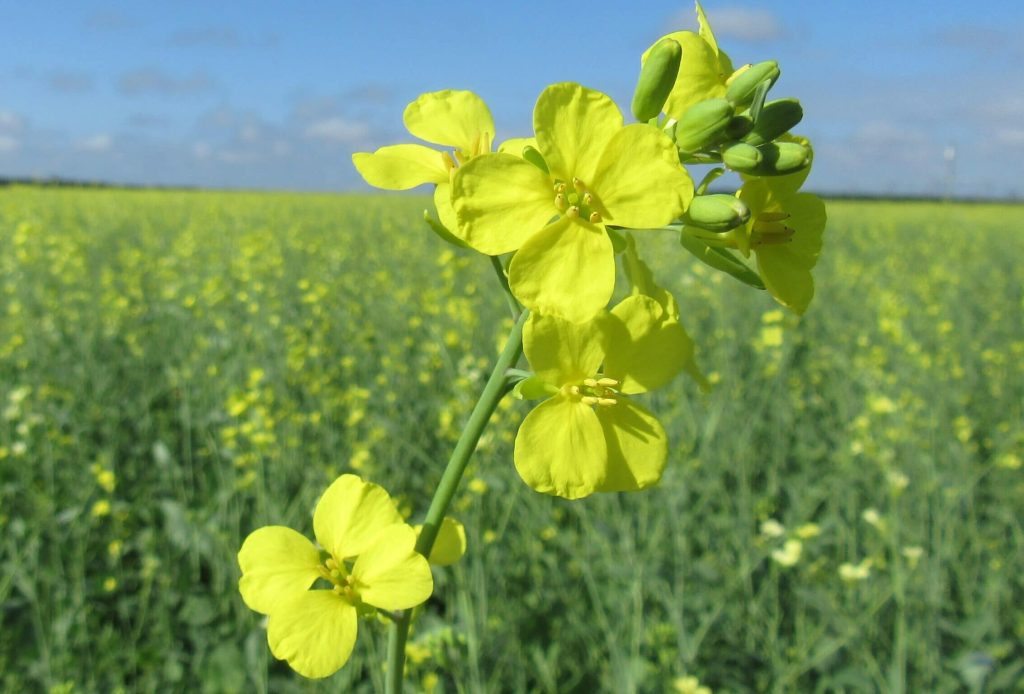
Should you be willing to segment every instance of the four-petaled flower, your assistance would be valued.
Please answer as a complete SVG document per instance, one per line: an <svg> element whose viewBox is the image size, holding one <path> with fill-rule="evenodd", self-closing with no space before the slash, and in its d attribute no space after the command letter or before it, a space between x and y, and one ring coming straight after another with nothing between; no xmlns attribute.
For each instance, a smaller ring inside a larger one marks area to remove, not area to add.
<svg viewBox="0 0 1024 694"><path fill-rule="evenodd" d="M478 157L459 169L454 176L452 194L458 225L454 232L472 248L492 256L517 250L508 270L512 294L533 311L582 324L604 309L611 297L615 278L614 251L605 224L641 229L662 227L680 215L693 197L693 183L681 165L673 141L659 129L645 124L624 125L621 112L609 96L574 83L559 83L546 88L539 97L533 114L536 144L547 170L523 158L500 153Z"/></svg>
<svg viewBox="0 0 1024 694"><path fill-rule="evenodd" d="M675 376L692 359L693 345L683 329L654 298L636 293L587 323L577 324L557 317L532 314L524 329L524 350L539 383L533 395L550 397L528 413L518 432L514 449L515 466L526 483L537 491L576 500L595 492L627 491L647 488L660 480L667 456L667 436L656 418L629 397L659 387Z"/></svg>
<svg viewBox="0 0 1024 694"><path fill-rule="evenodd" d="M827 217L824 202L813 194L797 192L810 171L809 167L789 175L764 178L744 177L745 182L736 195L750 208L751 216L747 224L730 232L730 236L742 253L748 257L752 250L756 257L759 271L767 289L778 302L800 314L805 312L814 294L814 285L811 269L815 266L822 247L822 239ZM805 138L788 138L810 146Z"/></svg>
<svg viewBox="0 0 1024 694"><path fill-rule="evenodd" d="M330 485L316 506L313 519L314 533L322 550L298 532L282 526L265 526L248 535L237 557L243 574L238 585L244 601L251 609L269 616L267 632L270 649L276 658L286 660L293 669L305 677L320 678L333 674L348 660L356 639L358 614L372 612L374 608L398 610L414 607L425 601L433 591L433 580L427 560L415 551L416 531L405 523L385 489L347 473ZM325 589L310 589L317 580L326 583Z"/></svg>

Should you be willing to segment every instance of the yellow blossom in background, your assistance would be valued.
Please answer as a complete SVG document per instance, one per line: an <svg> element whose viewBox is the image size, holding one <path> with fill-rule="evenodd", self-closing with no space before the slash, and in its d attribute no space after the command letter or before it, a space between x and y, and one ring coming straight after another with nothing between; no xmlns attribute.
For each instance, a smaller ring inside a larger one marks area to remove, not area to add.
<svg viewBox="0 0 1024 694"><path fill-rule="evenodd" d="M103 499L95 502L92 507L90 512L93 517L100 518L110 515L111 511L111 503L107 500Z"/></svg>
<svg viewBox="0 0 1024 694"><path fill-rule="evenodd" d="M802 555L803 543L799 540L795 539L791 539L786 541L781 549L775 550L771 553L772 559L777 563L785 567L791 567L798 563Z"/></svg>
<svg viewBox="0 0 1024 694"><path fill-rule="evenodd" d="M693 676L681 676L673 679L673 691L677 694L713 694L709 687L701 685L699 679Z"/></svg>
<svg viewBox="0 0 1024 694"><path fill-rule="evenodd" d="M847 562L840 565L838 569L838 574L843 581L851 583L866 580L870 575L870 570L873 564L871 558L866 558L858 564L854 564Z"/></svg>
<svg viewBox="0 0 1024 694"><path fill-rule="evenodd" d="M912 568L916 568L920 560L924 555L924 549L918 546L906 546L901 549L901 554L907 561L908 565Z"/></svg>
<svg viewBox="0 0 1024 694"><path fill-rule="evenodd" d="M798 527L795 531L795 533L799 538L804 540L811 539L820 535L821 531L820 527L815 523L807 523Z"/></svg>
<svg viewBox="0 0 1024 694"><path fill-rule="evenodd" d="M765 536L773 538L782 536L785 532L785 528L781 523L774 519L767 519L760 524L760 533Z"/></svg>

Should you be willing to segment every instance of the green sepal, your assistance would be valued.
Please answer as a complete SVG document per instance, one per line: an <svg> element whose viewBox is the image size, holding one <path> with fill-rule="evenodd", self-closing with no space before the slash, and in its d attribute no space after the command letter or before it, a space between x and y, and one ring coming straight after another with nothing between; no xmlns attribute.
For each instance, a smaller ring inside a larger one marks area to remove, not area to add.
<svg viewBox="0 0 1024 694"><path fill-rule="evenodd" d="M731 169L735 171L750 173L756 171L763 160L763 154L755 146L742 142L738 142L723 147L721 153L723 163Z"/></svg>
<svg viewBox="0 0 1024 694"><path fill-rule="evenodd" d="M657 117L661 112L667 98L676 82L682 55L682 47L676 40L666 38L653 47L642 65L641 72L633 97L631 107L632 112L638 121L645 122Z"/></svg>
<svg viewBox="0 0 1024 694"><path fill-rule="evenodd" d="M557 388L536 376L531 376L518 381L512 389L513 396L521 400L535 400L550 397L558 392Z"/></svg>
<svg viewBox="0 0 1024 694"><path fill-rule="evenodd" d="M701 195L694 198L682 219L685 225L692 226L716 233L723 233L735 228L747 222L750 217L750 210L743 201L733 195L723 194L713 194L711 195Z"/></svg>
<svg viewBox="0 0 1024 694"><path fill-rule="evenodd" d="M725 272L745 284L762 290L766 288L760 276L726 249L710 246L699 239L689 234L684 228L680 236L680 245L700 260L712 268Z"/></svg>
<svg viewBox="0 0 1024 694"><path fill-rule="evenodd" d="M737 75L729 82L725 97L738 108L746 107L754 101L757 90L766 81L769 89L781 74L777 61L769 60L751 66Z"/></svg>
<svg viewBox="0 0 1024 694"><path fill-rule="evenodd" d="M423 215L424 220L432 231L443 240L453 245L466 249L471 247L462 240L455 236L442 224L432 216L428 210L424 210Z"/></svg>
<svg viewBox="0 0 1024 694"><path fill-rule="evenodd" d="M693 105L682 115L675 127L675 138L678 148L684 152L695 152L713 145L722 139L734 113L732 104L724 99L709 99Z"/></svg>
<svg viewBox="0 0 1024 694"><path fill-rule="evenodd" d="M799 100L792 98L787 98L765 103L757 120L750 131L740 138L743 142L756 146L771 142L792 129L802 120L803 110Z"/></svg>
<svg viewBox="0 0 1024 694"><path fill-rule="evenodd" d="M549 174L549 170L545 160L539 150L532 146L528 145L523 149L523 159L536 166L544 172L544 173Z"/></svg>
<svg viewBox="0 0 1024 694"><path fill-rule="evenodd" d="M695 190L695 196L704 195L712 182L713 182L725 173L725 169L721 167L715 167L707 172Z"/></svg>
<svg viewBox="0 0 1024 694"><path fill-rule="evenodd" d="M767 80L760 83L754 93L753 99L749 108L749 113L756 126L757 121L760 116L766 97L771 85Z"/></svg>

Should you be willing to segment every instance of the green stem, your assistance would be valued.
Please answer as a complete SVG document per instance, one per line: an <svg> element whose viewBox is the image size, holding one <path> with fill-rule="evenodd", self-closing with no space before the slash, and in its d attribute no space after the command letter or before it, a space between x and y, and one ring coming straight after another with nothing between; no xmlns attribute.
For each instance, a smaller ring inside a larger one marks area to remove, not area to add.
<svg viewBox="0 0 1024 694"><path fill-rule="evenodd" d="M520 317L520 306L511 291L505 271L500 259L498 256L489 256L493 268L496 274L511 312L512 319L517 322Z"/></svg>
<svg viewBox="0 0 1024 694"><path fill-rule="evenodd" d="M424 524L416 545L416 550L424 556L429 557L442 521L480 438L489 420L506 391L507 381L506 371L517 363L522 351L522 329L529 312L524 309L520 314L507 339L504 347L453 451L430 504ZM404 610L389 627L386 686L387 694L398 694L402 692L406 642L408 635L412 610Z"/></svg>

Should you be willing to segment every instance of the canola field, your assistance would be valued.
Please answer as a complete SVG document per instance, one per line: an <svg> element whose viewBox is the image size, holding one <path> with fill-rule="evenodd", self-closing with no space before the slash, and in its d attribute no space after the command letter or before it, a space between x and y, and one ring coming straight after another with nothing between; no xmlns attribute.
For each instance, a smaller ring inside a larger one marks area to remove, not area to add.
<svg viewBox="0 0 1024 694"><path fill-rule="evenodd" d="M652 491L568 501L536 495L520 481L512 464L512 440L529 404L506 398L489 428L453 506L468 532L469 551L459 564L435 571L435 593L414 628L408 651L411 689L438 692L762 692L1018 692L1024 681L1024 206L834 201L816 278L819 295L803 320L782 311L768 297L696 262L668 235L636 234L658 280L677 295L711 393L681 377L649 400L672 439L663 483ZM338 474L349 470L385 485L418 521L510 321L487 260L440 242L419 220L426 197L10 189L0 191L0 690L7 692L364 692L382 686L385 630L363 624L352 662L330 681L306 682L269 656L263 622L238 597L236 553L245 535L262 524L288 525L309 534L315 498Z"/></svg>

